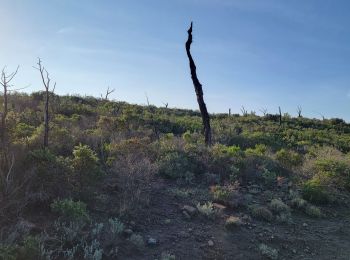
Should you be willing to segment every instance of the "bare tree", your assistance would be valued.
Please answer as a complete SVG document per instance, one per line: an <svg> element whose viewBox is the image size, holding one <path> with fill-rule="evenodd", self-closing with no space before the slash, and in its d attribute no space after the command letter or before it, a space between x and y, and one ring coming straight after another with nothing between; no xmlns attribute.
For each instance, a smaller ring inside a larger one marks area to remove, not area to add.
<svg viewBox="0 0 350 260"><path fill-rule="evenodd" d="M321 116L323 121L325 120L325 118L324 114L320 113L316 111L313 111L316 113Z"/></svg>
<svg viewBox="0 0 350 260"><path fill-rule="evenodd" d="M192 34L193 24L191 21L191 25L188 31L188 39L185 44L187 56L188 56L191 74L192 79L196 94L199 107L201 113L204 132L205 141L206 145L211 145L212 139L211 133L210 118L206 105L203 98L203 91L202 86L198 79L196 71L196 66L191 54L190 49L192 42Z"/></svg>
<svg viewBox="0 0 350 260"><path fill-rule="evenodd" d="M48 72L42 64L41 60L42 59L38 58L38 64L37 62L38 67L33 67L38 70L39 70L41 77L45 90L45 102L44 121L44 148L48 148L49 125L49 102L50 90L50 86L51 80ZM55 89L56 85L56 82L55 82L51 92L53 93Z"/></svg>
<svg viewBox="0 0 350 260"><path fill-rule="evenodd" d="M150 123L155 136L157 139L158 141L159 139L159 132L157 124L155 120L154 119L154 114L155 112L154 107L152 107L149 101L149 99L147 93L145 93L146 100L148 109L150 114Z"/></svg>
<svg viewBox="0 0 350 260"><path fill-rule="evenodd" d="M164 103L166 102L161 102L164 104L165 108L168 108L168 102Z"/></svg>
<svg viewBox="0 0 350 260"><path fill-rule="evenodd" d="M108 96L116 90L114 89L110 89L108 85L107 91L106 89L106 93L104 99L105 100L107 101L108 100ZM103 99L102 93L101 95L101 99Z"/></svg>
<svg viewBox="0 0 350 260"><path fill-rule="evenodd" d="M231 108L229 108L229 113L228 114L230 118L231 115Z"/></svg>
<svg viewBox="0 0 350 260"><path fill-rule="evenodd" d="M248 112L243 105L241 108L241 111L243 116L248 116Z"/></svg>
<svg viewBox="0 0 350 260"><path fill-rule="evenodd" d="M298 117L301 118L302 116L302 110L301 106L298 106L297 109Z"/></svg>
<svg viewBox="0 0 350 260"><path fill-rule="evenodd" d="M258 111L262 112L264 117L267 115L267 109L266 108L262 108Z"/></svg>
<svg viewBox="0 0 350 260"><path fill-rule="evenodd" d="M6 136L7 132L6 120L8 112L8 94L11 90L9 89L14 86L10 83L14 78L18 72L19 66L18 66L16 70L13 72L7 75L6 70L5 72L6 67L3 68L1 75L0 84L2 85L3 89L3 111L1 115L1 138L2 146L5 147Z"/></svg>

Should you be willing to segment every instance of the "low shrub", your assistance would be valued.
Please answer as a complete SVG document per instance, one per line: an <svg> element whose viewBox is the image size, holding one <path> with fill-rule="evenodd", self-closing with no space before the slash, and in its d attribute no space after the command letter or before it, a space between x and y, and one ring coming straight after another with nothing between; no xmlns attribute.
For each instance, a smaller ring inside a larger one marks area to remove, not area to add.
<svg viewBox="0 0 350 260"><path fill-rule="evenodd" d="M89 146L80 144L74 148L73 153L72 165L74 170L74 177L78 185L79 191L82 191L83 188L92 184L100 177L102 173L99 167L98 161L99 160L96 154Z"/></svg>
<svg viewBox="0 0 350 260"><path fill-rule="evenodd" d="M200 214L210 219L213 219L215 216L215 210L213 206L212 202L208 202L203 204L198 203L196 206Z"/></svg>
<svg viewBox="0 0 350 260"><path fill-rule="evenodd" d="M188 176L193 176L196 171L196 166L194 161L193 158L189 157L186 153L177 151L173 151L160 156L160 160L158 161L159 169L159 173L164 176L171 179L188 179Z"/></svg>
<svg viewBox="0 0 350 260"><path fill-rule="evenodd" d="M291 205L293 208L300 209L305 209L308 204L306 200L302 199L303 198L295 197L297 198L293 198L291 201Z"/></svg>
<svg viewBox="0 0 350 260"><path fill-rule="evenodd" d="M270 202L269 207L272 212L277 214L282 213L286 213L290 212L290 208L283 202L279 199L274 199Z"/></svg>
<svg viewBox="0 0 350 260"><path fill-rule="evenodd" d="M50 205L53 212L57 213L62 217L66 219L73 220L80 220L84 221L89 219L89 215L86 208L86 204L82 202L78 201L76 202L71 199L65 199L61 200L56 200Z"/></svg>
<svg viewBox="0 0 350 260"><path fill-rule="evenodd" d="M259 250L261 254L265 257L269 259L276 260L274 259L278 259L278 250L268 246L265 244L260 244L259 246Z"/></svg>
<svg viewBox="0 0 350 260"><path fill-rule="evenodd" d="M232 230L242 225L243 223L239 217L230 216L230 217L226 219L225 224L225 228L229 230Z"/></svg>
<svg viewBox="0 0 350 260"><path fill-rule="evenodd" d="M265 184L265 185L269 186L273 186L276 182L277 177L276 173L265 168L263 170L262 177Z"/></svg>
<svg viewBox="0 0 350 260"><path fill-rule="evenodd" d="M302 163L302 157L299 153L292 151L284 149L282 149L276 152L276 158L284 167L289 168L300 166Z"/></svg>
<svg viewBox="0 0 350 260"><path fill-rule="evenodd" d="M264 156L267 150L267 146L263 144L256 144L254 148L249 148L245 150L245 155L248 156Z"/></svg>
<svg viewBox="0 0 350 260"><path fill-rule="evenodd" d="M214 186L212 189L213 196L215 201L224 202L224 203L230 200L231 194L231 190L225 186Z"/></svg>
<svg viewBox="0 0 350 260"><path fill-rule="evenodd" d="M273 219L273 215L269 209L265 207L261 206L254 205L250 207L251 212L254 217L263 220L268 221L272 221Z"/></svg>
<svg viewBox="0 0 350 260"><path fill-rule="evenodd" d="M115 238L121 234L124 230L124 225L119 219L115 218L110 218L108 221L109 231L112 235Z"/></svg>
<svg viewBox="0 0 350 260"><path fill-rule="evenodd" d="M321 211L318 207L311 205L307 205L305 209L305 213L309 216L315 218L319 218L323 216L322 212Z"/></svg>
<svg viewBox="0 0 350 260"><path fill-rule="evenodd" d="M144 240L142 236L138 234L132 234L130 238L129 237L129 241L139 250L141 250L145 247L145 243Z"/></svg>
<svg viewBox="0 0 350 260"><path fill-rule="evenodd" d="M313 179L304 183L302 189L302 195L304 199L310 202L318 204L324 204L328 203L330 199L328 193L323 185L321 185L320 181L317 179Z"/></svg>

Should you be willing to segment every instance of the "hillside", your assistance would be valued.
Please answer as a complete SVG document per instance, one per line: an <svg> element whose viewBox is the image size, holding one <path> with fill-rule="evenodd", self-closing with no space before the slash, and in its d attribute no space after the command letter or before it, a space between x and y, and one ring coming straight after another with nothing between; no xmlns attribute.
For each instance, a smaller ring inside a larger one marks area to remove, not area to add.
<svg viewBox="0 0 350 260"><path fill-rule="evenodd" d="M341 119L313 119L283 115L281 122L279 115L269 114L258 116L254 114L237 115L219 114L211 115L213 145L209 147L204 144L201 114L196 111L135 105L91 97L51 95L49 111L49 146L43 150L44 130L44 92L29 94L9 94L6 128L1 128L3 140L1 148L0 183L0 259L246 259L350 259L350 243L348 236L350 229L350 125Z"/></svg>

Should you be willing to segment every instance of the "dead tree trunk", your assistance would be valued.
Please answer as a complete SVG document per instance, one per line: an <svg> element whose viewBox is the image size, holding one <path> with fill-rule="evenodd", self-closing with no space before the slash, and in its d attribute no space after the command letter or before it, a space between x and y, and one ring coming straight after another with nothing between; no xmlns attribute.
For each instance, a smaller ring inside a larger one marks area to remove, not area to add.
<svg viewBox="0 0 350 260"><path fill-rule="evenodd" d="M50 84L51 80L49 76L49 74L42 64L40 57L37 64L39 66L35 69L38 69L40 73L43 85L44 85L45 90L45 94L44 123L44 148L48 148L49 140L49 104L50 88ZM52 92L54 92L56 84L55 82L54 85Z"/></svg>
<svg viewBox="0 0 350 260"><path fill-rule="evenodd" d="M5 68L2 70L0 82L3 88L3 111L1 117L1 139L2 147L5 148L6 144L6 137L7 131L6 120L8 112L8 96L9 88L13 85L9 85L18 72L19 66L18 66L15 72L8 74L5 72Z"/></svg>
<svg viewBox="0 0 350 260"><path fill-rule="evenodd" d="M193 24L191 21L191 25L188 31L188 39L186 43L186 51L189 61L190 68L191 72L191 75L197 98L197 102L198 102L202 118L202 119L204 130L205 141L206 145L211 145L211 133L210 118L203 97L203 93L202 86L197 77L196 68L194 61L190 52L190 48L192 43L192 32Z"/></svg>
<svg viewBox="0 0 350 260"><path fill-rule="evenodd" d="M302 116L302 110L301 106L298 106L297 109L298 117L301 118Z"/></svg>
<svg viewBox="0 0 350 260"><path fill-rule="evenodd" d="M281 109L279 106L279 124L281 127L282 123L282 116Z"/></svg>

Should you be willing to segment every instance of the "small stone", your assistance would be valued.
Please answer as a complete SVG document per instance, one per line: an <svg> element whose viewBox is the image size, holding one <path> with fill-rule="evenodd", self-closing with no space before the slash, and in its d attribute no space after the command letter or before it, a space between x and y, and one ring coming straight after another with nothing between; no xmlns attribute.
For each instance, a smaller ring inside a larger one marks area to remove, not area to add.
<svg viewBox="0 0 350 260"><path fill-rule="evenodd" d="M197 210L196 208L188 205L185 205L182 209L187 212L190 216L192 216L196 214Z"/></svg>
<svg viewBox="0 0 350 260"><path fill-rule="evenodd" d="M294 248L292 251L295 255L297 252Z"/></svg>
<svg viewBox="0 0 350 260"><path fill-rule="evenodd" d="M303 223L302 226L304 227L308 227L308 224L307 223Z"/></svg>
<svg viewBox="0 0 350 260"><path fill-rule="evenodd" d="M152 246L158 245L157 244L157 240L155 238L149 237L147 241L147 245Z"/></svg>
<svg viewBox="0 0 350 260"><path fill-rule="evenodd" d="M169 219L165 219L164 223L166 224L170 224L171 222L171 220Z"/></svg>
<svg viewBox="0 0 350 260"><path fill-rule="evenodd" d="M223 212L226 208L227 207L223 205L218 203L214 203L212 204L214 208L215 209L216 209L218 213L223 213Z"/></svg>
<svg viewBox="0 0 350 260"><path fill-rule="evenodd" d="M208 241L208 246L213 247L214 246L214 242L211 240Z"/></svg>
<svg viewBox="0 0 350 260"><path fill-rule="evenodd" d="M124 232L125 235L130 236L133 234L133 233L132 229L125 229Z"/></svg>

